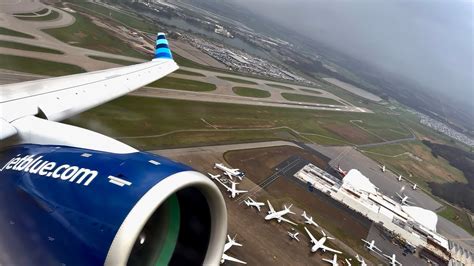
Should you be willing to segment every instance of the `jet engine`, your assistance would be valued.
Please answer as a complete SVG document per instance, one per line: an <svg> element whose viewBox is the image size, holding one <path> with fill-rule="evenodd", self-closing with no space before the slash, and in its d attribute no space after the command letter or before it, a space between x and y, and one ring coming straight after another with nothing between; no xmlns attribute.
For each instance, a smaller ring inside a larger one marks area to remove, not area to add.
<svg viewBox="0 0 474 266"><path fill-rule="evenodd" d="M120 154L67 146L23 144L5 148L0 155L0 263L6 265L168 265L190 265L217 264L221 258L227 227L226 208L220 191L208 178L186 166L163 157L144 152Z"/></svg>

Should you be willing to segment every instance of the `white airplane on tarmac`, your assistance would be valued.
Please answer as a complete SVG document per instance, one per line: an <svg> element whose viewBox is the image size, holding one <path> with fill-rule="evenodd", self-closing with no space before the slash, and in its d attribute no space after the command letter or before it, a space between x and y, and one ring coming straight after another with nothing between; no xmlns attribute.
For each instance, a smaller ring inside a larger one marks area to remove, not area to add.
<svg viewBox="0 0 474 266"><path fill-rule="evenodd" d="M242 264L247 264L247 262L240 260L225 254L225 252L229 250L232 246L242 246L242 244L236 242L235 240L236 236L233 237L235 238L231 238L228 234L227 237L228 240L227 243L225 243L222 256L220 263L222 264L226 261L231 261Z"/></svg>
<svg viewBox="0 0 474 266"><path fill-rule="evenodd" d="M224 183L219 179L217 178L212 178L215 180L219 183L224 187L226 188L228 192L231 192L230 198L235 198L235 196L240 194L242 193L249 192L245 190L238 190L236 186L236 185L240 184L232 181L230 181L231 185L231 187L230 187Z"/></svg>
<svg viewBox="0 0 474 266"><path fill-rule="evenodd" d="M269 210L267 216L266 214L265 220L278 219L276 220L280 223L282 221L295 225L297 224L283 217L285 215L289 213L294 214L296 214L290 210L290 209L292 205L291 204L288 208L285 204L283 210L276 212L273 207L267 199L267 203L270 210Z"/></svg>
<svg viewBox="0 0 474 266"><path fill-rule="evenodd" d="M319 227L319 226L315 221L314 223L313 217L307 215L307 214L304 210L301 216L305 219L305 223L307 224L311 224L317 227Z"/></svg>
<svg viewBox="0 0 474 266"><path fill-rule="evenodd" d="M386 166L385 165L381 165L381 171L384 172L386 171Z"/></svg>
<svg viewBox="0 0 474 266"><path fill-rule="evenodd" d="M392 266L396 266L399 265L401 266L402 264L396 260L396 256L395 254L391 254L393 255L391 256L384 254L382 255L387 258L390 262L389 264Z"/></svg>
<svg viewBox="0 0 474 266"><path fill-rule="evenodd" d="M322 260L327 262L331 264L333 266L337 266L339 265L337 261L337 254L333 254L333 258L332 260L323 258Z"/></svg>
<svg viewBox="0 0 474 266"><path fill-rule="evenodd" d="M322 229L321 232L323 233L323 237L318 240L314 237L306 227L304 227L307 233L311 240L311 242L313 245L311 249L311 253L312 251L313 253L320 249L324 250L322 251L324 252L328 251L339 254L342 254L342 252L328 247L324 245L327 239L335 239L331 237L328 237L324 231Z"/></svg>
<svg viewBox="0 0 474 266"><path fill-rule="evenodd" d="M297 240L298 242L300 241L298 237L299 233L300 232L296 232L292 233L288 231L288 233L287 231L288 235L292 238L291 239Z"/></svg>
<svg viewBox="0 0 474 266"><path fill-rule="evenodd" d="M214 167L215 169L219 169L225 173L226 173L232 180L234 176L242 180L245 174L238 169L235 169L227 167L224 164L220 163L215 163Z"/></svg>
<svg viewBox="0 0 474 266"><path fill-rule="evenodd" d="M207 173L211 179L216 179L220 177L221 175L220 174L214 175L210 173Z"/></svg>
<svg viewBox="0 0 474 266"><path fill-rule="evenodd" d="M400 183L402 180L402 175L399 175L397 179Z"/></svg>
<svg viewBox="0 0 474 266"><path fill-rule="evenodd" d="M416 190L417 189L417 185L415 182L412 187L413 190Z"/></svg>
<svg viewBox="0 0 474 266"><path fill-rule="evenodd" d="M414 205L414 203L408 200L409 198L408 196L403 194L401 195L398 193L395 194L400 198L400 201L403 206L404 205Z"/></svg>
<svg viewBox="0 0 474 266"><path fill-rule="evenodd" d="M262 202L258 202L249 197L248 196L247 200L244 200L244 202L247 206L254 207L260 212L261 208L261 206L263 206L266 204Z"/></svg>
<svg viewBox="0 0 474 266"><path fill-rule="evenodd" d="M370 242L366 240L362 239L361 240L365 243L367 244L365 245L368 250L373 251L377 251L381 253L382 253L382 250L375 246L375 240L370 241Z"/></svg>
<svg viewBox="0 0 474 266"><path fill-rule="evenodd" d="M363 258L357 254L356 253L356 258L357 260L360 264L360 266L367 266L367 264Z"/></svg>

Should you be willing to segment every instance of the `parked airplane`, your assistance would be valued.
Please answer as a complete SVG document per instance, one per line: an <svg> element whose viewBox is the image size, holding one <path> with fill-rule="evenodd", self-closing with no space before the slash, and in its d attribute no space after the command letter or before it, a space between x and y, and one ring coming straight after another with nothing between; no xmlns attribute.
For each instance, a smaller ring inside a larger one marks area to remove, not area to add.
<svg viewBox="0 0 474 266"><path fill-rule="evenodd" d="M236 242L235 240L236 236L233 237L235 238L231 238L228 234L227 236L227 240L228 239L227 243L225 243L224 247L223 252L220 263L222 264L226 261L230 261L242 264L247 264L247 262L243 261L225 254L225 252L229 250L232 246L242 246L242 244Z"/></svg>
<svg viewBox="0 0 474 266"><path fill-rule="evenodd" d="M304 210L301 216L304 217L306 225L307 224L311 224L317 227L319 227L319 225L315 222L314 222L312 217L307 215L305 211Z"/></svg>
<svg viewBox="0 0 474 266"><path fill-rule="evenodd" d="M340 168L339 164L338 167L337 172L343 177L347 175L347 171L342 170L342 168Z"/></svg>
<svg viewBox="0 0 474 266"><path fill-rule="evenodd" d="M328 247L324 245L327 239L335 239L331 237L328 237L324 231L322 229L321 231L323 235L323 237L318 240L314 237L306 227L304 227L307 233L311 240L311 242L313 245L311 249L311 253L312 251L313 253L320 249L324 250L322 251L324 252L328 251L339 254L342 254L342 252Z"/></svg>
<svg viewBox="0 0 474 266"><path fill-rule="evenodd" d="M267 220L276 219L279 223L282 221L295 225L297 224L283 217L285 215L289 213L294 214L296 214L290 210L290 209L292 205L291 204L288 208L285 204L284 206L284 210L283 210L276 212L270 202L267 199L267 203L270 210L269 210L267 216L266 214L265 220Z"/></svg>
<svg viewBox="0 0 474 266"><path fill-rule="evenodd" d="M220 177L221 175L220 174L214 175L210 173L206 173L212 178L210 179L216 179Z"/></svg>
<svg viewBox="0 0 474 266"><path fill-rule="evenodd" d="M247 200L244 200L244 202L247 206L254 207L260 212L261 208L261 206L262 206L266 205L262 202L258 202L249 197L248 196Z"/></svg>
<svg viewBox="0 0 474 266"><path fill-rule="evenodd" d="M288 233L287 231L288 235L292 238L291 239L297 240L298 242L300 241L298 237L299 233L299 232L292 233L288 231Z"/></svg>
<svg viewBox="0 0 474 266"><path fill-rule="evenodd" d="M245 176L243 172L242 173L239 169L235 169L227 167L224 164L220 163L215 163L214 167L215 169L219 169L226 173L230 176L234 176L242 180L244 176Z"/></svg>
<svg viewBox="0 0 474 266"><path fill-rule="evenodd" d="M220 251L215 247L225 245L226 210L222 195L213 183L205 176L184 165L172 161L164 157L143 152L110 137L75 126L59 122L136 90L165 76L178 69L163 33L157 34L154 58L148 62L87 73L2 85L0 96L0 178L1 196L0 207L2 216L15 224L0 232L0 245L2 249L0 264L13 265L61 264L70 265L125 265L131 262L141 265L157 264L155 253L167 255L158 259L161 264L175 263L184 265L197 264L215 265L220 261ZM202 228L210 228L202 237L205 241L178 238L177 225L180 232L188 232L193 235ZM178 223L165 226L155 226L157 213L165 211L165 216ZM166 245L153 238L169 235ZM186 221L179 217L196 217L196 221ZM161 204L174 207L170 208L159 208ZM212 214L204 217L200 211ZM25 257L24 250L32 251Z"/></svg>
<svg viewBox="0 0 474 266"><path fill-rule="evenodd" d="M346 258L344 259L345 261L347 266L351 266L351 265L350 261Z"/></svg>
<svg viewBox="0 0 474 266"><path fill-rule="evenodd" d="M225 187L228 192L231 192L231 195L228 197L235 198L236 195L240 195L238 194L249 192L245 190L238 190L236 186L236 185L240 184L232 181L230 181L231 185L231 187L230 187L224 183L220 180L218 179L214 179L219 183L224 187Z"/></svg>
<svg viewBox="0 0 474 266"><path fill-rule="evenodd" d="M385 165L381 165L381 171L384 172L386 171L386 166Z"/></svg>
<svg viewBox="0 0 474 266"><path fill-rule="evenodd" d="M361 240L366 243L365 247L371 251L377 251L381 253L382 253L382 250L375 246L375 240L370 241L370 242L366 240L362 239Z"/></svg>
<svg viewBox="0 0 474 266"><path fill-rule="evenodd" d="M333 254L333 258L332 260L323 258L322 260L327 262L331 264L333 266L337 266L339 265L337 261L337 254Z"/></svg>
<svg viewBox="0 0 474 266"><path fill-rule="evenodd" d="M367 266L367 264L363 258L357 254L356 253L356 258L357 260L360 264L360 266Z"/></svg>
<svg viewBox="0 0 474 266"><path fill-rule="evenodd" d="M396 194L399 198L402 205L414 205L414 203L408 200L409 198L408 196L404 194L400 195L401 194L397 193Z"/></svg>
<svg viewBox="0 0 474 266"><path fill-rule="evenodd" d="M399 265L401 266L402 264L396 260L396 256L395 254L391 254L393 255L391 256L384 254L382 255L384 256L389 260L389 264L392 266L396 266Z"/></svg>
<svg viewBox="0 0 474 266"><path fill-rule="evenodd" d="M399 175L398 177L398 181L401 182L402 180L402 175Z"/></svg>
<svg viewBox="0 0 474 266"><path fill-rule="evenodd" d="M415 182L412 187L413 190L416 190L417 189L417 185Z"/></svg>

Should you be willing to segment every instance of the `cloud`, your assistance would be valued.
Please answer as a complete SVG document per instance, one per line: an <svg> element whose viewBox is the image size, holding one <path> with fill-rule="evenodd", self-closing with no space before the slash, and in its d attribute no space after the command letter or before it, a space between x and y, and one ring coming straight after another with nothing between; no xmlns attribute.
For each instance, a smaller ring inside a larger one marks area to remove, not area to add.
<svg viewBox="0 0 474 266"><path fill-rule="evenodd" d="M253 12L329 46L337 50L390 72L414 81L442 96L448 96L454 100L472 104L474 100L474 69L473 62L474 32L473 1L443 1L437 0L395 1L361 0L363 1L335 0L316 1L312 0L233 0L234 2L246 7Z"/></svg>

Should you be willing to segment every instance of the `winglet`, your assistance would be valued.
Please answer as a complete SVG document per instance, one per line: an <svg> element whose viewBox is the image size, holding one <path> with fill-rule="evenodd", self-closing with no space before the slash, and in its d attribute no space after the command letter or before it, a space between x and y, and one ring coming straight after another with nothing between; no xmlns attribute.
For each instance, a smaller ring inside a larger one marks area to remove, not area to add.
<svg viewBox="0 0 474 266"><path fill-rule="evenodd" d="M155 47L155 54L154 59L171 59L172 61L173 57L171 51L169 47L169 44L164 33L161 32L157 34L157 35Z"/></svg>

